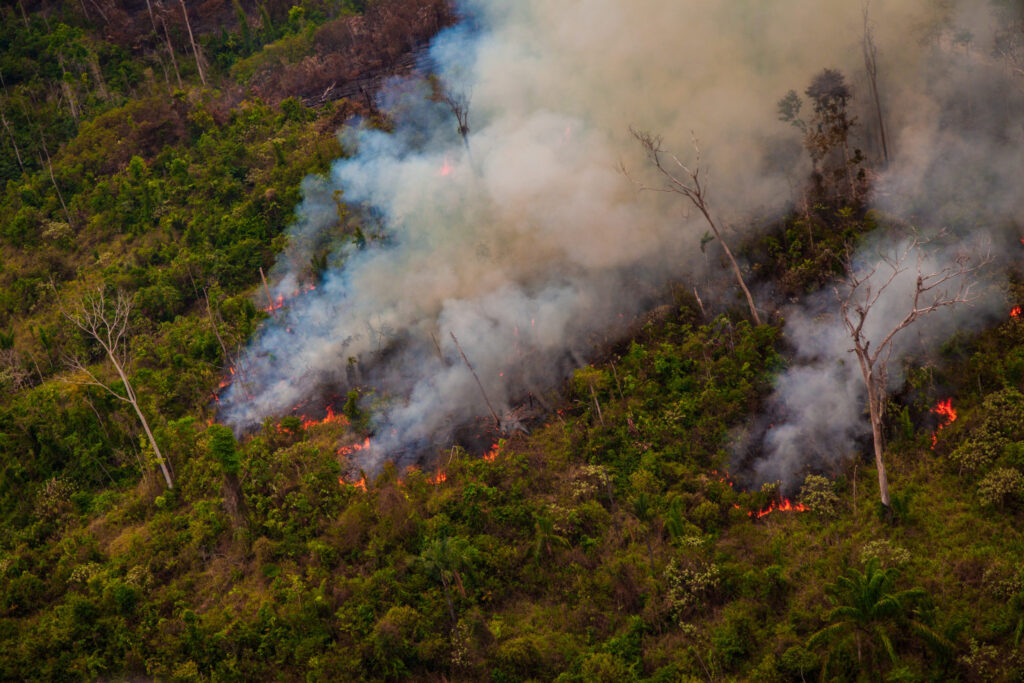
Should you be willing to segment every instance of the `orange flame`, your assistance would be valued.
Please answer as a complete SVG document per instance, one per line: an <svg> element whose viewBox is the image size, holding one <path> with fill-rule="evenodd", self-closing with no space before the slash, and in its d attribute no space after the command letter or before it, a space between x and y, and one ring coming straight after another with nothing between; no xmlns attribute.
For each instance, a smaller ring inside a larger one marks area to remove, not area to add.
<svg viewBox="0 0 1024 683"><path fill-rule="evenodd" d="M339 455L346 456L362 450L368 449L370 445L370 439L368 436L361 444L359 443L353 444L349 446L344 446L338 449L336 453Z"/></svg>
<svg viewBox="0 0 1024 683"><path fill-rule="evenodd" d="M957 419L957 412L951 405L952 398L947 398L945 401L941 401L930 411L946 419L940 423L936 430L932 435L932 449L934 449L937 443L937 436L940 431Z"/></svg>
<svg viewBox="0 0 1024 683"><path fill-rule="evenodd" d="M809 510L803 503L793 503L789 498L783 498L780 502L776 501L772 501L767 508L754 511L747 511L748 518L759 519L777 511L790 512L805 512ZM724 483L733 488L734 484L728 472L721 472L712 469L711 474L716 477L719 482ZM743 509L740 505L733 503L733 509Z"/></svg>
<svg viewBox="0 0 1024 683"><path fill-rule="evenodd" d="M445 155L444 159L443 164L439 172L440 176L450 176L454 168L451 164L447 155Z"/></svg>
<svg viewBox="0 0 1024 683"><path fill-rule="evenodd" d="M773 512L778 511L807 512L808 508L801 503L793 504L788 498L784 498L780 504L774 501L765 509L754 511L749 511L748 516L755 519L759 519Z"/></svg>
<svg viewBox="0 0 1024 683"><path fill-rule="evenodd" d="M483 460L490 462L493 462L496 458L499 452L500 444L495 443L489 451L483 456Z"/></svg>
<svg viewBox="0 0 1024 683"><path fill-rule="evenodd" d="M433 485L437 485L442 483L446 481L447 475L444 471L438 470L435 476L428 479L428 483Z"/></svg>
<svg viewBox="0 0 1024 683"><path fill-rule="evenodd" d="M319 420L317 420L303 416L302 426L307 429L312 426L316 425L332 423L340 423L347 424L348 422L347 418L343 415L335 413L332 407L328 406L326 409L326 416Z"/></svg>
<svg viewBox="0 0 1024 683"><path fill-rule="evenodd" d="M1013 307L1010 312L1010 316L1014 318L1019 318L1022 310L1020 305Z"/></svg>

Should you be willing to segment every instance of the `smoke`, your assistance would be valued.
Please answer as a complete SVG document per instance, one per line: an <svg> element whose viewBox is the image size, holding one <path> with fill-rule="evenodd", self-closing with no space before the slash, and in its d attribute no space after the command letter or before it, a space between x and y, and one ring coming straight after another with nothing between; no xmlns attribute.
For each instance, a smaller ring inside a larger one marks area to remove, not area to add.
<svg viewBox="0 0 1024 683"><path fill-rule="evenodd" d="M886 237L863 247L852 265L852 278L785 310L785 334L793 349L790 367L776 379L773 392L767 401L766 416L749 427L749 434L737 440L735 451L741 457L753 448L760 457L752 466L759 481L780 481L789 486L799 482L808 467L828 471L865 448L862 442L870 433L865 381L859 362L852 350L854 342L840 309L840 301L848 301L852 323L858 324L857 307L866 308L862 334L870 352L881 348L887 336L894 332L891 354L884 348L872 372L884 378L887 392L902 385L906 359L927 357L936 345L956 331L979 329L1007 312L989 274L980 267L992 248L984 235L971 241L918 244L911 237L893 244ZM962 298L965 303L939 308L896 332L901 323L915 307L924 309L934 301ZM918 276L923 277L926 286L946 280L914 302Z"/></svg>
<svg viewBox="0 0 1024 683"><path fill-rule="evenodd" d="M579 0L572 2L467 0L459 6L468 21L434 39L429 64L450 91L468 98L470 130L464 144L449 108L429 97L427 83L414 80L393 84L381 99L394 124L391 133L352 127L341 134L348 157L337 160L327 178L307 178L287 249L271 274L276 294L287 295L309 280L309 261L326 250L328 267L317 289L294 299L266 322L239 364L244 376L221 398L221 417L240 432L319 393L363 389L374 412L374 457L402 461L421 448L445 440L459 423L488 414L484 394L499 414L556 386L596 348L618 338L638 314L655 303L668 280L718 277L698 249L705 227L677 196L639 192L617 169L624 164L638 179L650 172L628 126L661 133L666 146L688 160L691 130L701 141L703 168L709 172L711 210L735 229L783 210L808 171L797 153L781 154L793 132L775 120L775 102L790 88L800 89L825 65L860 73L860 8L844 0L778 0L769 7L705 0ZM876 42L885 61L883 86L894 97L925 71L936 42L926 40L950 14L923 0L892 0L872 5ZM920 134L935 116L892 113L900 149L927 147ZM936 164L919 153L892 185L894 207ZM339 197L357 212L345 224L359 224L367 243L341 239ZM454 344L454 333L484 388L480 389ZM915 101L931 101L931 94L910 89ZM853 410L853 398L835 409Z"/></svg>
<svg viewBox="0 0 1024 683"><path fill-rule="evenodd" d="M970 305L943 309L915 323L895 336L886 389L895 390L902 383L905 358L924 358L955 331L974 331L1006 317L1008 310L997 273L1020 259L1021 216L1024 200L1019 184L1024 167L1024 79L1012 72L999 47L1005 48L1007 18L1021 18L1019 9L997 14L988 3L964 2L933 24L916 63L902 65L899 78L886 83L895 138L893 163L875 181L874 205L891 218L901 220L933 244L921 250L922 260L918 265L915 252L869 313L864 336L876 347L911 309L918 272L928 274L958 268L964 257L990 255L994 267L967 276L977 280ZM737 462L758 456L753 468L758 480L797 484L808 468L829 470L863 450L870 434L864 378L839 312L839 300L850 292L841 287L812 296L785 311L785 337L795 350L789 367L776 381L763 418L744 428L735 441L733 452ZM873 270L876 274L858 289L853 301L862 301L867 287L876 292L894 271L890 265L907 246L897 234L874 235L854 256L854 270L860 277ZM951 280L942 291L956 291L958 280ZM1024 39L1018 24L1016 42Z"/></svg>

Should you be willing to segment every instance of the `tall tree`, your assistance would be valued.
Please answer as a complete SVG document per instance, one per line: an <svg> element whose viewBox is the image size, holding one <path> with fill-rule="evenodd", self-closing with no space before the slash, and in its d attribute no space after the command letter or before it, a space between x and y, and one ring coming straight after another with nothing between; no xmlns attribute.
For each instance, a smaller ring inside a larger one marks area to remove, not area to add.
<svg viewBox="0 0 1024 683"><path fill-rule="evenodd" d="M86 380L68 379L72 382L99 387L119 400L131 405L149 441L168 488L173 488L172 474L156 440L128 375L131 359L129 338L132 301L122 290L111 300L101 286L85 293L70 303L70 309L61 308L62 315L88 338L101 346L123 386L123 392L112 382L100 380L83 359L76 355L65 355L65 364L79 375L84 375Z"/></svg>

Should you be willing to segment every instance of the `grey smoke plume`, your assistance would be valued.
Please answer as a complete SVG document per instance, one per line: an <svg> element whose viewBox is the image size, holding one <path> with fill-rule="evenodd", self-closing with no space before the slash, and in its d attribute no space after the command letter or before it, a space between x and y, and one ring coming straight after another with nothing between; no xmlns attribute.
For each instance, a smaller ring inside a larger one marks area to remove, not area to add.
<svg viewBox="0 0 1024 683"><path fill-rule="evenodd" d="M430 52L435 70L452 89L471 96L469 145L464 145L445 105L427 99L422 83L397 83L383 103L392 113L395 131L349 130L342 139L352 156L337 161L328 178L307 178L288 249L271 275L278 295L302 286L309 257L338 230L337 190L380 237L361 250L351 243L332 251L323 283L268 320L241 362L246 376L222 397L222 417L240 431L259 423L265 416L285 413L317 391L369 385L385 400L377 407L374 456L391 458L443 438L460 422L489 413L449 334L454 331L499 413L529 394L539 395L557 385L595 346L610 341L659 294L668 278L704 278L705 263L698 247L705 227L673 197L640 193L616 170L620 163L642 174L643 154L629 134L628 125L657 132L684 158L692 130L700 137L715 210L732 226L744 226L746 217L780 211L805 171L790 158L769 156L770 142L786 132L774 119L776 99L828 64L855 74L859 64L860 8L845 0L777 0L762 8L722 1L694 0L583 1L579 2L468 0L461 7L474 21L438 36ZM892 61L885 77L895 83L923 69L932 48L920 41L944 15L924 0L892 0L872 6L880 54ZM921 126L915 117L895 116L902 126Z"/></svg>

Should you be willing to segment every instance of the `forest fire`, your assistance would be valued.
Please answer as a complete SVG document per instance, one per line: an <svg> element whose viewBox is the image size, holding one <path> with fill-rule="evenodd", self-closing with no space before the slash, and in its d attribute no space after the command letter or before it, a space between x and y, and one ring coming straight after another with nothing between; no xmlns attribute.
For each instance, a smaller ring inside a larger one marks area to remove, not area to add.
<svg viewBox="0 0 1024 683"><path fill-rule="evenodd" d="M439 469L435 475L435 476L428 478L428 483L432 485L439 485L447 480L447 473Z"/></svg>
<svg viewBox="0 0 1024 683"><path fill-rule="evenodd" d="M343 415L335 413L332 406L327 406L326 411L326 416L319 420L310 418L301 415L303 428L308 428L317 425L332 423L348 424L348 419Z"/></svg>
<svg viewBox="0 0 1024 683"><path fill-rule="evenodd" d="M483 461L493 462L496 458L498 454L500 449L500 443L495 443L489 451L483 455Z"/></svg>
<svg viewBox="0 0 1024 683"><path fill-rule="evenodd" d="M262 308L263 312L272 313L277 310L284 308L287 302L291 300L316 289L316 284L311 283L300 288L294 290L288 298L279 294L276 298L269 302L268 306Z"/></svg>
<svg viewBox="0 0 1024 683"><path fill-rule="evenodd" d="M339 476L338 479L339 485L347 486L351 486L355 488L359 489L365 492L367 491L367 484L365 476L359 480L350 482Z"/></svg>
<svg viewBox="0 0 1024 683"><path fill-rule="evenodd" d="M449 176L453 172L454 168L452 164L451 164L447 155L445 155L443 163L441 169L440 167L439 175L444 176Z"/></svg>
<svg viewBox="0 0 1024 683"><path fill-rule="evenodd" d="M343 446L336 451L336 455L347 456L353 453L368 449L370 445L370 438L368 437L361 443L356 443L349 446Z"/></svg>
<svg viewBox="0 0 1024 683"><path fill-rule="evenodd" d="M755 519L759 519L775 511L807 512L808 508L801 503L793 504L788 498L784 498L779 502L773 501L767 508L755 511L748 511L748 517Z"/></svg>
<svg viewBox="0 0 1024 683"><path fill-rule="evenodd" d="M793 503L789 498L782 498L781 501L773 501L765 508L757 510L747 510L747 516L753 519L760 519L774 512L806 512L810 509L801 503ZM735 488L734 484L728 472L721 472L712 469L711 474L716 477L718 482L724 483L733 488ZM734 503L732 508L740 510L744 509L739 505Z"/></svg>
<svg viewBox="0 0 1024 683"><path fill-rule="evenodd" d="M1021 310L1021 306L1018 305L1011 308L1010 315L1013 318L1020 318L1022 309Z"/></svg>
<svg viewBox="0 0 1024 683"><path fill-rule="evenodd" d="M952 399L948 398L944 401L940 401L935 407L931 409L931 412L938 415L944 419L938 426L932 436L932 441L931 448L934 449L937 443L937 437L939 432L957 419L957 412L952 406Z"/></svg>

